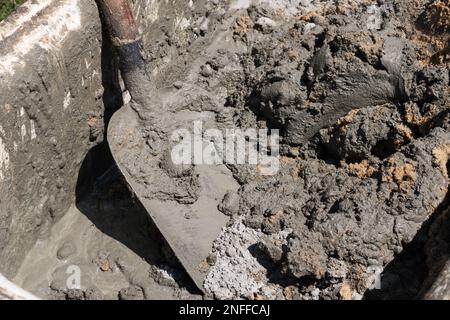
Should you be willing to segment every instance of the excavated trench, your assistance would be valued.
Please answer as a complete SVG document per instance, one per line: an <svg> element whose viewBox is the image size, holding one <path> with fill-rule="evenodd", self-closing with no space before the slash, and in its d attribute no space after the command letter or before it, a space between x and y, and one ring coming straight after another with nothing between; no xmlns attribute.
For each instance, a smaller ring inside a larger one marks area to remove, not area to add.
<svg viewBox="0 0 450 320"><path fill-rule="evenodd" d="M262 175L257 167L226 162L231 175L239 184L239 190L227 193L218 209L231 219L219 236L208 259L210 270L204 284L206 295L219 299L352 299L448 298L448 257L450 245L448 230L450 142L448 27L449 1L347 1L262 1L197 1L182 6L184 16L174 17L173 7L161 5L156 17L154 3L135 2L136 14L144 32L148 67L162 96L166 97L159 124L142 121L142 135L146 140L159 138L152 148L155 159L140 171L140 183L147 183L150 198L184 204L195 203L202 191L190 169L174 175L165 155L171 128L166 124L180 114L185 128L192 128L192 119L203 118L209 127L221 130L229 128L280 130L279 170L273 175ZM108 41L103 37L99 53L103 91L95 100L101 108L89 116L89 151L80 164L74 166L75 177L72 206L46 223L38 223L39 233L19 255L8 254L8 236L3 236L2 270L18 284L41 297L56 299L202 299L201 294L181 267L148 215L130 191L114 164L104 137L104 130L113 112L126 102ZM81 274L81 288L68 288L68 280L75 268ZM160 171L160 177L146 182L146 170ZM5 259L18 259L15 268ZM101 35L99 22L93 28ZM64 208L47 210L54 213Z"/></svg>

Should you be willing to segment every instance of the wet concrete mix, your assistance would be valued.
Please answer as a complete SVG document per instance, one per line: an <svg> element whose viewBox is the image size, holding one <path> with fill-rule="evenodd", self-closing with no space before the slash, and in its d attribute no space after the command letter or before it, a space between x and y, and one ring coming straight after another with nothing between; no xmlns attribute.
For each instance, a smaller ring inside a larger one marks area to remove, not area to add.
<svg viewBox="0 0 450 320"><path fill-rule="evenodd" d="M206 294L217 299L379 299L422 297L448 259L448 233L439 228L448 224L448 202L450 138L449 87L449 1L387 1L261 1L209 1L199 5L183 39L168 32L164 43L146 43L148 69L153 71L164 111L157 121L144 110L139 110L143 123L142 133L155 158L134 174L147 187L149 196L162 201L174 201L187 207L198 200L202 192L193 166L175 166L167 155L170 133L180 127L192 128L192 120L203 119L211 128L276 129L280 131L279 170L275 175L262 175L256 166L224 162L239 187L227 193L217 208L231 219L219 236L207 261L210 267L204 286ZM43 264L53 270L39 281L23 279L29 270L24 267L17 277L25 286L53 298L89 299L94 298L146 299L157 298L201 298L156 231L120 179L120 174L113 170L107 174L108 183L97 183L94 191L79 208L98 223L82 235L66 239L58 232L70 225L90 224L76 209L55 226L54 235L39 248L53 246L58 255ZM62 262L83 265L89 277L82 290L64 290L65 270L54 268ZM186 220L195 218L195 213L185 215Z"/></svg>

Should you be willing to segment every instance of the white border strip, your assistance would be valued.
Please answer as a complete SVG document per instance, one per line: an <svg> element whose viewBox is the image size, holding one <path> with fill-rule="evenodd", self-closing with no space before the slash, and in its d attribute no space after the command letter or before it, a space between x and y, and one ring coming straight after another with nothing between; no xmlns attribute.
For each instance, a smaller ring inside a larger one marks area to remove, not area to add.
<svg viewBox="0 0 450 320"><path fill-rule="evenodd" d="M11 282L2 275L0 273L0 299L4 297L7 299L12 300L40 300L39 298L19 287L13 283Z"/></svg>

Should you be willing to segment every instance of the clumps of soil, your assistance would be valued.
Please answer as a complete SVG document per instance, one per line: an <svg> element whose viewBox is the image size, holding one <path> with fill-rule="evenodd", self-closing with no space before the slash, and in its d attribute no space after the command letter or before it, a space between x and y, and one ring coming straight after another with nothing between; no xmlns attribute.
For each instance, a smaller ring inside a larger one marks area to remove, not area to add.
<svg viewBox="0 0 450 320"><path fill-rule="evenodd" d="M450 32L450 2L447 0L437 0L431 2L423 13L420 17L422 25L425 26L433 33L441 34Z"/></svg>
<svg viewBox="0 0 450 320"><path fill-rule="evenodd" d="M241 212L247 212L247 208L253 208L248 214L250 225L269 234L291 229L286 245L279 244L277 249L273 249L268 253L271 260L278 262L278 271L287 278L292 278L304 290L309 290L301 285L305 278L311 283L315 283L314 288L324 288L324 297L329 295L328 291L333 288L333 293L344 282L351 287L355 298L363 294L369 282L370 274L367 270L381 269L403 250L404 244L410 243L423 223L430 217L447 193L448 178L432 164L438 164L431 151L436 147L444 144L450 137L448 133L438 130L427 138L418 139L383 162L378 169L378 177L372 178L354 176L345 166L341 168L326 164L317 159L297 160L285 167L277 177L247 184L242 191L244 199ZM276 218L264 213L271 211L275 207L280 207L283 214ZM290 177L293 165L297 168L298 175ZM342 273L332 269L337 262ZM304 291L302 298L311 297L310 292ZM281 260L278 252L283 252Z"/></svg>
<svg viewBox="0 0 450 320"><path fill-rule="evenodd" d="M447 147L450 136L448 129L448 71L443 64L424 64L418 57L421 49L414 41L415 22L424 6L410 9L411 4L403 1L393 4L381 3L370 10L364 5L335 6L333 2L317 4L314 10L299 6L296 14L289 13L280 18L280 12L262 4L250 7L233 21L234 41L248 49L240 55L241 68L234 68L232 72L219 67L209 79L205 90L215 91L215 79L228 89L225 110L233 110L233 123L240 127L280 128L283 135L280 160L281 168L277 175L265 178L249 167L228 164L237 180L241 183L239 209L214 246L215 261L205 284L208 292L217 298L248 298L263 297L293 299L362 299L372 288L378 297L413 297L418 294L426 274L425 265L415 258L423 256L423 241L416 240L432 217L437 214L448 193ZM379 11L382 21L379 25L367 24L368 14ZM410 285L400 286L402 272ZM227 52L221 51L210 61L216 61ZM255 260L266 270L263 277ZM234 279L239 274L245 275L246 281ZM279 234L287 234L285 240L278 239ZM253 253L254 259L245 256Z"/></svg>
<svg viewBox="0 0 450 320"><path fill-rule="evenodd" d="M367 1L363 3L351 1L254 1L248 6L229 7L227 2L208 3L208 19L194 22L184 36L167 34L167 43L157 49L167 53L173 43L179 50L155 69L165 112L159 115L160 123L148 122L144 129L144 135L153 154L153 162L138 160L145 165L132 174L148 189L148 196L163 201L176 201L182 204L195 204L204 190L196 183L195 168L174 166L166 156L168 133L201 117L212 128L255 128L280 129L282 136L280 151L280 170L274 176L264 176L253 166L224 163L240 186L239 191L226 193L217 208L232 219L218 237L206 262L211 267L204 284L207 295L220 299L349 299L403 297L411 298L418 294L426 275L422 238L431 219L440 213L448 192L448 142L450 138L448 111L448 92L449 74L444 60L435 58L442 48L439 43L440 26L429 34L419 30L415 21L425 14L426 1ZM150 271L157 284L177 286L178 282L175 266ZM130 283L120 296L143 297L136 283ZM160 183L153 183L152 176L162 176ZM188 49L184 48L180 39L189 40ZM154 56L156 48L149 48L149 55ZM142 119L150 118L141 110Z"/></svg>
<svg viewBox="0 0 450 320"><path fill-rule="evenodd" d="M417 44L420 49L420 52L418 58L426 63L440 64L449 65L450 61L450 47L449 43L450 31L449 27L450 3L448 0L435 0L426 4L425 8L417 20L416 24L418 28L416 35L412 36L413 41Z"/></svg>
<svg viewBox="0 0 450 320"><path fill-rule="evenodd" d="M383 160L390 156L401 147L414 139L414 134L410 128L403 123L401 115L395 105L383 105L370 108L366 108L352 111L346 116L340 119L327 133L322 135L322 142L328 153L343 160L347 163L354 164L364 161L372 161Z"/></svg>

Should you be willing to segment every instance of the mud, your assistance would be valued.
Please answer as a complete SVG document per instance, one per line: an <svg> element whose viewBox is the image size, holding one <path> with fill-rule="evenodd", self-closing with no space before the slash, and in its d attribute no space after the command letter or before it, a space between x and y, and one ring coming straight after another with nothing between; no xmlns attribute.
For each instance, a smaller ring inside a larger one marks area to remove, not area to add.
<svg viewBox="0 0 450 320"><path fill-rule="evenodd" d="M176 206L187 221L193 217L192 209L206 193L198 178L198 166L176 166L167 154L173 148L169 137L176 128L192 128L193 120L204 119L204 128L265 128L281 130L280 169L275 176L263 176L254 166L225 163L227 180L239 186L213 200L229 221L219 234L206 261L210 267L204 283L206 297L223 299L382 299L448 296L448 236L446 229L448 211L450 135L448 93L448 2L440 0L428 1L262 1L199 1L191 8L192 18L185 22L181 33L159 23L158 30L144 19L141 28L154 31L158 42L145 37L148 70L153 76L158 95L151 110L133 104L140 116L146 153L153 156L142 165L130 154L127 165L132 178L144 188L149 199ZM143 209L126 188L118 172L111 169L92 190L53 227L51 235L36 244L16 277L16 282L42 296L60 299L101 299L202 298ZM81 290L67 290L65 283L69 265L81 266L83 276Z"/></svg>
<svg viewBox="0 0 450 320"><path fill-rule="evenodd" d="M147 214L133 198L129 191L124 185L119 175L109 172L107 183L102 183L101 179L93 186L89 196L84 197L77 205L71 208L58 223L54 225L49 235L40 239L29 253L14 279L18 284L42 298L51 299L88 300L119 299L123 300L144 299L199 299L192 286L178 265ZM69 277L78 273L80 277L78 284Z"/></svg>
<svg viewBox="0 0 450 320"><path fill-rule="evenodd" d="M225 4L218 4L210 11L226 13L215 21L211 17L208 26L220 22L221 31L200 30L201 37L190 45L188 57L194 57L187 66L183 56L171 63L178 77L176 85L164 80L159 87L174 85L163 97L170 96L170 103L163 98L160 107L169 112L167 117L140 109L146 132L171 133L166 124L184 112L208 119L208 125L215 128L235 127L280 129L283 135L281 151L281 171L273 177L260 176L254 168L226 163L240 187L231 210L222 210L233 217L214 245L210 272L205 282L206 291L216 298L360 299L370 291L372 297L412 297L420 292L424 265L416 264L418 276L402 287L397 268L404 268L414 254L406 254L408 245L421 252L424 243L418 240L431 217L438 215L448 193L448 117L448 66L444 62L425 64L414 41L416 27L425 7L425 2L414 9L404 2L370 4L349 2L327 3L279 3L259 2L238 11L226 11ZM186 184L173 180L179 190L166 183L154 183L152 196L177 192L177 199L186 199L182 194L191 194L196 181ZM147 144L161 148L154 154L163 154L168 145L150 140ZM195 168L184 172L183 179L195 179ZM392 270L384 269L397 258L404 261ZM176 120L178 126L189 128L191 119ZM428 50L439 50L430 39ZM160 179L146 170L140 173ZM380 285L375 282L385 270ZM209 37L224 40L207 42ZM229 204L231 195L222 201Z"/></svg>

